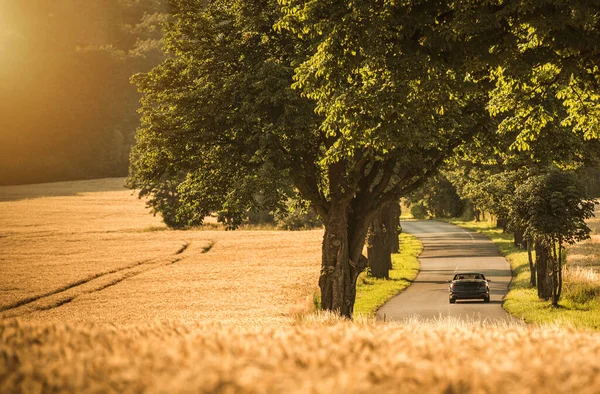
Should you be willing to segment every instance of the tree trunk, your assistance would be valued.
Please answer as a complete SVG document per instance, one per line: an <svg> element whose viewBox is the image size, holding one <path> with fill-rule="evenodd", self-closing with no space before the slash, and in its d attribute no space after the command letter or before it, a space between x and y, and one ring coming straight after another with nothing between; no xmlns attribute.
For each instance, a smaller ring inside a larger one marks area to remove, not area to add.
<svg viewBox="0 0 600 394"><path fill-rule="evenodd" d="M551 272L551 266L549 266L549 258L551 253L545 243L536 240L535 249L536 255L537 283L538 295L540 299L549 300L552 296L553 290Z"/></svg>
<svg viewBox="0 0 600 394"><path fill-rule="evenodd" d="M506 218L498 217L496 227L498 228L502 228L503 232L505 233L507 229L508 220Z"/></svg>
<svg viewBox="0 0 600 394"><path fill-rule="evenodd" d="M389 272L392 268L391 253L398 249L398 241L399 212L400 208L398 202L394 202L384 207L376 216L371 223L369 231L367 246L368 259L371 270L372 277L389 279Z"/></svg>
<svg viewBox="0 0 600 394"><path fill-rule="evenodd" d="M556 301L557 305L560 299L562 294L563 284L562 255L562 244L559 240L558 261L558 284L557 299Z"/></svg>
<svg viewBox="0 0 600 394"><path fill-rule="evenodd" d="M401 210L400 201L390 204L390 228L393 233L391 241L392 245L391 253L400 253L400 243L399 238L401 231L400 220Z"/></svg>
<svg viewBox="0 0 600 394"><path fill-rule="evenodd" d="M524 233L523 229L519 227L514 232L514 246L517 247L522 248L523 244L527 241L524 240Z"/></svg>
<svg viewBox="0 0 600 394"><path fill-rule="evenodd" d="M348 212L348 206L334 210L330 210L325 224L325 231L322 249L322 265L319 285L321 292L321 305L323 310L329 310L348 318L352 318L354 304L356 296L356 283L358 276L364 269L366 265L366 259L360 251L365 242L366 232L366 224L364 231L359 223L348 223L352 219Z"/></svg>
<svg viewBox="0 0 600 394"><path fill-rule="evenodd" d="M553 291L552 296L552 304L554 307L558 307L558 302L560 298L562 291L562 243L560 239L556 240L553 239L552 244L553 255L552 258L553 273L552 278L552 287Z"/></svg>
<svg viewBox="0 0 600 394"><path fill-rule="evenodd" d="M370 227L368 239L367 254L369 262L371 276L378 278L382 278L389 279L389 272L391 268L391 246L389 240L390 237L380 215L375 219L374 219Z"/></svg>
<svg viewBox="0 0 600 394"><path fill-rule="evenodd" d="M531 237L527 237L527 249L528 257L530 272L530 283L532 287L536 287L536 267L534 264L532 253L533 243L533 239L532 241Z"/></svg>

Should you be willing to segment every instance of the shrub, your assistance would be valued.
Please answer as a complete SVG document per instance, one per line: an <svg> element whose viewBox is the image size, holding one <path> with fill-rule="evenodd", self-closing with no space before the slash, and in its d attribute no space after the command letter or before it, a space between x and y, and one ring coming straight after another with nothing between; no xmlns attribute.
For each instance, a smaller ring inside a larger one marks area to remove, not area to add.
<svg viewBox="0 0 600 394"><path fill-rule="evenodd" d="M314 210L307 206L305 202L294 199L290 199L286 204L285 209L275 214L275 217L278 228L284 230L299 230L316 228L322 226L322 222L319 216L314 211Z"/></svg>
<svg viewBox="0 0 600 394"><path fill-rule="evenodd" d="M410 210L410 211L412 215L415 219L425 219L428 215L428 211L426 207L420 202L411 205Z"/></svg>

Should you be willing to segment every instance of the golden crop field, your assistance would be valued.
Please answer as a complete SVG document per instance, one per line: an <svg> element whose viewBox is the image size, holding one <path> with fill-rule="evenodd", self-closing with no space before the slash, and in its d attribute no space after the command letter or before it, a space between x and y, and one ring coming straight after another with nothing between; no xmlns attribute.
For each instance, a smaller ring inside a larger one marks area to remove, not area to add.
<svg viewBox="0 0 600 394"><path fill-rule="evenodd" d="M600 382L600 335L561 329L514 326L497 327L445 320L435 323L353 323L318 317L298 325L266 328L235 327L230 325L192 323L184 325L162 324L127 328L36 324L0 321L0 392L26 392L213 393L510 393L598 393Z"/></svg>
<svg viewBox="0 0 600 394"><path fill-rule="evenodd" d="M587 221L588 225L592 231L591 239L572 245L567 246L568 259L569 265L585 269L582 271L587 271L591 270L600 275L600 205L596 205L595 217Z"/></svg>
<svg viewBox="0 0 600 394"><path fill-rule="evenodd" d="M18 317L25 321L95 322L121 325L148 323L173 319L185 322L216 322L240 325L278 325L291 322L290 311L301 309L316 287L320 264L320 248L322 231L282 232L270 231L224 231L220 230L180 231L167 230L158 217L151 216L143 202L123 187L124 178L21 186L0 187L0 317Z"/></svg>
<svg viewBox="0 0 600 394"><path fill-rule="evenodd" d="M283 232L277 231L168 230L144 208L144 203L122 187L123 179L0 187L0 393L81 392L156 393L485 393L599 393L600 380L600 334L551 326L543 327L441 319L436 322L385 323L365 320L350 322L325 314L307 313L318 275L322 231Z"/></svg>

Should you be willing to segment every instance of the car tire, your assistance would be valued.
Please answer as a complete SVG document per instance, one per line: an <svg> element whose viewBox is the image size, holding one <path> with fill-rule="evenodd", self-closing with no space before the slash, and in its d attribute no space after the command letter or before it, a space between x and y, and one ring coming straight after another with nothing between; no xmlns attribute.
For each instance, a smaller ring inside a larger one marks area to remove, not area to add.
<svg viewBox="0 0 600 394"><path fill-rule="evenodd" d="M483 299L485 303L489 303L490 301L490 297L488 297L490 296L486 297Z"/></svg>
<svg viewBox="0 0 600 394"><path fill-rule="evenodd" d="M453 298L449 298L449 303L451 304L453 304L457 301Z"/></svg>

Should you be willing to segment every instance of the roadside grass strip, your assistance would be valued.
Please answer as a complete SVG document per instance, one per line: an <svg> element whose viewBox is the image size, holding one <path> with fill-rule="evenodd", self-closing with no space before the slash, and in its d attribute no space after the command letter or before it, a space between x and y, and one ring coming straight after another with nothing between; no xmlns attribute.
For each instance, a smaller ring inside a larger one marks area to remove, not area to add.
<svg viewBox="0 0 600 394"><path fill-rule="evenodd" d="M474 222L452 221L452 223L472 231L481 233L489 237L498 247L509 263L513 272L513 280L509 287L509 291L504 300L503 308L510 314L523 320L528 323L557 325L561 327L600 330L600 284L596 282L595 284L586 283L578 277L578 271L570 268L568 256L564 274L563 295L557 308L552 307L550 301L543 301L538 298L536 288L530 286L530 276L527 251L514 246L512 233L503 233L501 229L495 228L491 222Z"/></svg>
<svg viewBox="0 0 600 394"><path fill-rule="evenodd" d="M390 280L380 279L369 276L365 271L360 275L357 281L357 295L354 310L355 316L362 316L373 317L378 309L391 298L404 290L410 285L417 275L419 271L419 263L417 258L423 250L421 242L413 235L402 233L400 236L400 253L392 254L392 270L390 270Z"/></svg>

